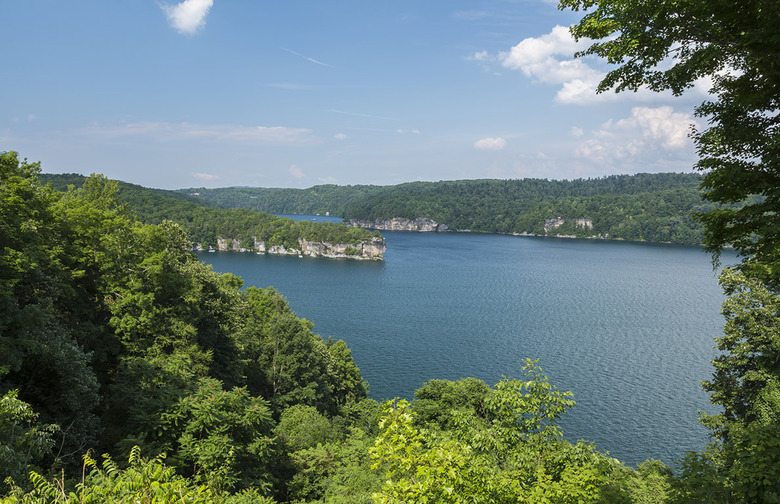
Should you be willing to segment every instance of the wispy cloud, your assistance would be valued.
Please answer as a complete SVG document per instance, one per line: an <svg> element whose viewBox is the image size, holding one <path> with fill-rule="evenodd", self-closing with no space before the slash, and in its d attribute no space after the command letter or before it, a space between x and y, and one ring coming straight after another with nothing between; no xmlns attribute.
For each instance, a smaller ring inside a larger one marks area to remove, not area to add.
<svg viewBox="0 0 780 504"><path fill-rule="evenodd" d="M276 145L309 143L315 140L309 129L301 128L292 128L281 126L271 126L207 125L188 123L144 122L138 122L115 126L94 125L74 131L79 135L107 138L138 137L146 137L160 142L198 140L232 143Z"/></svg>
<svg viewBox="0 0 780 504"><path fill-rule="evenodd" d="M294 177L299 180L303 179L306 175L304 173L300 168L295 165L291 165L289 168L289 173Z"/></svg>
<svg viewBox="0 0 780 504"><path fill-rule="evenodd" d="M347 135L343 133L339 133L335 135L334 134L334 139L339 140L343 140L347 139Z"/></svg>
<svg viewBox="0 0 780 504"><path fill-rule="evenodd" d="M368 114L363 113L349 112L336 109L331 109L328 111L335 113L345 115L360 117L393 121L399 121L399 119L395 118L388 117Z"/></svg>
<svg viewBox="0 0 780 504"><path fill-rule="evenodd" d="M209 11L213 5L213 0L185 0L175 5L168 5L162 4L160 6L167 16L171 26L181 33L192 34L198 31L201 27L205 25L205 19Z"/></svg>
<svg viewBox="0 0 780 504"><path fill-rule="evenodd" d="M499 138L486 138L478 140L474 144L474 148L481 150L501 150L505 148L506 144L506 140L502 138L498 137Z"/></svg>
<svg viewBox="0 0 780 504"><path fill-rule="evenodd" d="M281 47L281 49L315 64L328 67L333 67L333 65L326 63L320 61L310 57L304 55L288 48Z"/></svg>

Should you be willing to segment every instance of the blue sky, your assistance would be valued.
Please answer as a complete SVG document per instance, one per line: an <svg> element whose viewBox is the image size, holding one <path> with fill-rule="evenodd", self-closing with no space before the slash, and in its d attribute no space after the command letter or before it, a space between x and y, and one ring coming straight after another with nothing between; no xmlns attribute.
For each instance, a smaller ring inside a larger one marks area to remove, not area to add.
<svg viewBox="0 0 780 504"><path fill-rule="evenodd" d="M573 42L566 28L578 20L576 13L558 11L554 2L544 0L424 1L297 1L187 0L182 2L155 0L70 1L6 0L2 7L0 90L0 151L13 150L32 161L41 161L44 172L102 173L121 180L159 188L246 186L305 187L320 184L395 184L409 181L475 178L526 178L570 179L639 172L690 172L696 155L688 136L694 106L706 98L706 82L678 98L646 92L596 95L593 89L607 67L595 58L573 59L573 53L587 45Z"/></svg>

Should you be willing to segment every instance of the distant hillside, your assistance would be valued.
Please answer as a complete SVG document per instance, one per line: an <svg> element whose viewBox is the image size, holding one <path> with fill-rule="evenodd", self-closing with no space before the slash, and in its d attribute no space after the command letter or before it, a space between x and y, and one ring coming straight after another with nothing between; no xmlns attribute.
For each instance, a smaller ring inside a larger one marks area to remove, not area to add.
<svg viewBox="0 0 780 504"><path fill-rule="evenodd" d="M693 213L713 208L710 204L703 202L698 189L700 178L697 174L662 173L658 174L619 175L600 178L559 181L542 179L500 180L467 180L432 182L416 182L390 186L346 186L324 185L303 189L248 188L186 189L178 191L184 196L223 208L248 208L279 213L318 213L371 222L397 218L408 219L429 219L448 226L450 230L463 231L595 237L689 244L700 244L702 240L701 226L693 218Z"/></svg>
<svg viewBox="0 0 780 504"><path fill-rule="evenodd" d="M382 186L364 185L340 186L329 184L315 186L308 189L235 187L210 189L206 188L190 188L177 191L181 196L197 198L205 204L221 208L244 208L282 214L292 214L323 215L327 213L336 216L343 216L348 208L386 189Z"/></svg>
<svg viewBox="0 0 780 504"><path fill-rule="evenodd" d="M158 224L165 220L176 222L186 231L190 239L206 248L218 248L219 239L227 239L232 249L234 239L237 246L249 249L255 246L255 239L263 242L266 249L276 246L291 250L300 250L300 240L333 244L351 244L357 246L348 251L347 255L357 256L362 244L371 244L378 239L383 242L379 233L335 223L298 222L291 219L277 217L268 213L243 208L223 209L205 206L206 201L178 192L147 188L137 185L119 181L118 198L139 221L145 224ZM50 184L55 190L66 191L69 186L81 187L86 177L76 174L40 174L41 183Z"/></svg>

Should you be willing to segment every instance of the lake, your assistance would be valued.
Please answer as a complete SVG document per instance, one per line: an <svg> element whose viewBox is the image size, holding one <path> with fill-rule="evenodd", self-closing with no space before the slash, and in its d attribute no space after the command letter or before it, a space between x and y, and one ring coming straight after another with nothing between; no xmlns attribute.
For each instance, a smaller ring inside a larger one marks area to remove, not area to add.
<svg viewBox="0 0 780 504"><path fill-rule="evenodd" d="M722 333L720 306L724 298L708 256L699 247L462 233L445 234L384 232L388 244L384 262L375 262L227 252L198 255L217 270L242 276L245 286L274 287L285 295L298 316L314 321L317 334L345 340L370 387L370 396L379 400L397 397L412 398L415 390L428 380L473 376L493 385L503 377L519 378L525 357L536 358L547 376L559 389L572 391L577 404L561 419L566 439L592 440L598 448L631 465L653 457L669 463L689 450L699 450L708 442L707 431L697 421L697 410L714 412L698 381L711 378L714 338ZM735 262L733 254L725 253L723 263Z"/></svg>

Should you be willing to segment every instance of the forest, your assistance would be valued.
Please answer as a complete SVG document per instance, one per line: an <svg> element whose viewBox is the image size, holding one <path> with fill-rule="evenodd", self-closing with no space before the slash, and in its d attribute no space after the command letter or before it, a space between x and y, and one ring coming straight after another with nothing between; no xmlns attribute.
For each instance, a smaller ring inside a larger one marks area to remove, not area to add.
<svg viewBox="0 0 780 504"><path fill-rule="evenodd" d="M208 189L204 188L179 190L182 197L197 194L194 199L222 208L246 208L282 213L328 214L349 219L374 221L395 218L424 218L448 225L451 230L496 233L552 234L699 245L703 242L702 225L694 216L712 209L716 206L702 199L699 189L701 178L698 174L661 173L657 174L617 175L593 179L563 180L530 179L510 180L467 180L407 183L393 186L345 186L323 185L305 189L231 188ZM545 229L545 220L562 219L562 224L553 230ZM590 219L592 227L577 226L576 219Z"/></svg>
<svg viewBox="0 0 780 504"><path fill-rule="evenodd" d="M359 244L382 236L378 233L334 223L301 221L275 216L265 212L246 209L221 209L204 206L201 201L173 191L158 190L118 181L116 198L136 220L145 224L160 224L166 220L174 222L181 227L192 242L206 249L217 248L217 238L228 238L238 240L242 248L252 248L255 238L266 243L267 247L281 245L288 249L300 249L299 240L346 244ZM76 174L40 174L41 182L61 191L67 191L69 186L81 187L87 178Z"/></svg>

